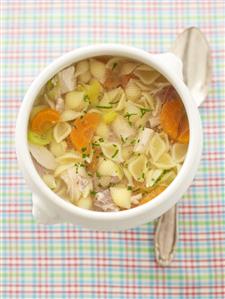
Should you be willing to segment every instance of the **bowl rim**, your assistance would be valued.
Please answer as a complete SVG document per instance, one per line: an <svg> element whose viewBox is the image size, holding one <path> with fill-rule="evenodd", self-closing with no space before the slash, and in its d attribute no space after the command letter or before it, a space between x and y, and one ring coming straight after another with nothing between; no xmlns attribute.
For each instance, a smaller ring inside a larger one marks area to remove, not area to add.
<svg viewBox="0 0 225 299"><path fill-rule="evenodd" d="M202 137L202 132L200 119L197 106L183 81L171 70L167 64L162 65L156 57L164 54L151 54L141 49L126 45L118 44L96 44L75 49L57 58L43 70L39 74L29 87L24 98L18 115L16 127L16 150L19 164L22 171L28 184L33 192L49 200L60 208L74 215L78 215L93 221L117 221L131 218L143 214L147 210L151 211L161 205L174 195L179 187L184 183L186 178L190 176L190 168L196 161L196 156L201 149ZM179 95L185 107L189 122L190 132L190 138L187 153L183 164L178 174L172 183L160 194L152 200L143 205L127 210L115 212L102 212L84 209L76 206L60 197L45 185L34 166L29 152L27 138L27 129L30 112L36 97L40 90L47 81L58 72L70 65L84 59L102 55L121 56L137 60L154 68L164 75L175 88ZM184 189L183 194L190 184L188 182Z"/></svg>

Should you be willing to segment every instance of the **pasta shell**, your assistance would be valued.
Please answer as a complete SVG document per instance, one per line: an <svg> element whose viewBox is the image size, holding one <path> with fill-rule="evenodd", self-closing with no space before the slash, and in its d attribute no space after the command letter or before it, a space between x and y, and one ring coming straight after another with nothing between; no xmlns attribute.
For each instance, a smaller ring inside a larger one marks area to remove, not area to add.
<svg viewBox="0 0 225 299"><path fill-rule="evenodd" d="M125 90L126 95L128 100L134 101L138 99L141 95L141 89L136 85L134 80L132 78L128 83Z"/></svg>
<svg viewBox="0 0 225 299"><path fill-rule="evenodd" d="M145 156L144 155L140 155L140 156L135 157L128 162L128 169L131 174L136 181L144 181L145 175L147 168L147 160Z"/></svg>
<svg viewBox="0 0 225 299"><path fill-rule="evenodd" d="M139 119L141 115L140 112L140 108L133 102L129 100L130 101L127 101L125 110L124 111L124 115L129 122L133 123Z"/></svg>
<svg viewBox="0 0 225 299"><path fill-rule="evenodd" d="M82 74L86 73L89 69L89 64L88 60L85 60L81 61L76 64L76 68L75 77L77 77L81 75Z"/></svg>
<svg viewBox="0 0 225 299"><path fill-rule="evenodd" d="M135 69L134 74L139 78L141 82L147 85L148 85L155 81L160 75L157 71L153 69L146 65L141 65Z"/></svg>
<svg viewBox="0 0 225 299"><path fill-rule="evenodd" d="M57 164L55 158L51 152L45 147L32 144L29 144L29 148L30 152L33 157L39 164L45 168L50 170L54 170L57 166Z"/></svg>
<svg viewBox="0 0 225 299"><path fill-rule="evenodd" d="M89 102L85 100L85 93L82 91L74 91L67 93L65 96L65 109L74 110L79 112L87 108L89 104Z"/></svg>
<svg viewBox="0 0 225 299"><path fill-rule="evenodd" d="M122 179L123 175L121 168L114 162L110 160L103 160L99 162L98 171L99 174L105 176L116 176Z"/></svg>
<svg viewBox="0 0 225 299"><path fill-rule="evenodd" d="M172 157L175 163L178 163L183 162L187 151L188 145L186 144L175 143L172 147L171 153L172 155Z"/></svg>
<svg viewBox="0 0 225 299"><path fill-rule="evenodd" d="M161 169L157 169L155 170L151 170L146 173L146 185L147 189L148 187L152 187L156 182L162 174L163 172L163 170Z"/></svg>
<svg viewBox="0 0 225 299"><path fill-rule="evenodd" d="M77 202L77 206L81 208L90 210L92 207L92 199L89 197L85 197L87 198L82 198Z"/></svg>
<svg viewBox="0 0 225 299"><path fill-rule="evenodd" d="M176 165L173 161L171 156L167 153L164 153L164 154L160 156L160 158L156 161L158 162L153 162L153 163L157 168L168 169L175 167Z"/></svg>
<svg viewBox="0 0 225 299"><path fill-rule="evenodd" d="M91 73L88 71L80 75L79 75L78 79L80 81L78 82L87 83L91 80Z"/></svg>
<svg viewBox="0 0 225 299"><path fill-rule="evenodd" d="M130 186L131 186L135 185L133 183L133 179L130 173L127 168L123 168L123 171L126 178L128 182L129 187Z"/></svg>
<svg viewBox="0 0 225 299"><path fill-rule="evenodd" d="M64 122L75 120L77 118L81 117L83 114L81 112L77 112L73 110L66 110L62 112L60 116L60 120Z"/></svg>
<svg viewBox="0 0 225 299"><path fill-rule="evenodd" d="M50 143L50 147L49 148L52 154L57 157L63 155L66 151L67 147L67 143L64 141L63 141L59 143L58 143L54 140Z"/></svg>
<svg viewBox="0 0 225 299"><path fill-rule="evenodd" d="M160 184L163 184L168 185L175 179L176 175L175 171L171 170L173 171L166 172L162 177L160 180Z"/></svg>
<svg viewBox="0 0 225 299"><path fill-rule="evenodd" d="M120 71L120 75L126 75L131 73L136 69L139 64L134 62L125 62L121 67Z"/></svg>
<svg viewBox="0 0 225 299"><path fill-rule="evenodd" d="M131 191L126 188L127 187L120 186L110 187L110 192L114 203L118 206L122 208L129 209L131 206Z"/></svg>
<svg viewBox="0 0 225 299"><path fill-rule="evenodd" d="M53 135L56 142L59 143L63 140L70 134L72 129L71 128L70 124L66 122L60 122L56 124L53 130Z"/></svg>
<svg viewBox="0 0 225 299"><path fill-rule="evenodd" d="M82 159L81 155L75 152L68 152L63 155L56 158L56 161L60 164L65 164L74 163L78 161L82 161Z"/></svg>
<svg viewBox="0 0 225 299"><path fill-rule="evenodd" d="M44 174L42 178L43 180L50 189L55 189L56 187L56 182L54 176L49 174Z"/></svg>
<svg viewBox="0 0 225 299"><path fill-rule="evenodd" d="M151 139L149 145L148 151L149 151L153 161L157 161L162 155L166 150L166 145L162 138L160 137L158 133L155 133Z"/></svg>
<svg viewBox="0 0 225 299"><path fill-rule="evenodd" d="M151 108L149 109L154 110L155 106L155 101L153 97L150 93L146 92L142 92L142 95L141 100L145 102L147 104L148 108Z"/></svg>
<svg viewBox="0 0 225 299"><path fill-rule="evenodd" d="M134 81L137 87L143 92L149 92L151 88L151 85L146 85L142 82L139 80L135 79Z"/></svg>
<svg viewBox="0 0 225 299"><path fill-rule="evenodd" d="M105 80L106 74L106 67L104 63L99 61L95 59L90 59L90 71L93 77L94 77L100 81L102 84Z"/></svg>
<svg viewBox="0 0 225 299"><path fill-rule="evenodd" d="M100 123L96 129L96 135L107 139L110 133L109 127L103 122L100 122Z"/></svg>
<svg viewBox="0 0 225 299"><path fill-rule="evenodd" d="M100 144L102 151L105 157L112 160L116 162L123 162L122 152L121 145L117 143L109 142L105 142Z"/></svg>
<svg viewBox="0 0 225 299"><path fill-rule="evenodd" d="M115 110L113 111L120 111L125 107L126 101L126 97L125 93L121 87L119 87L105 93L102 99L99 103L100 106L112 107L110 108Z"/></svg>

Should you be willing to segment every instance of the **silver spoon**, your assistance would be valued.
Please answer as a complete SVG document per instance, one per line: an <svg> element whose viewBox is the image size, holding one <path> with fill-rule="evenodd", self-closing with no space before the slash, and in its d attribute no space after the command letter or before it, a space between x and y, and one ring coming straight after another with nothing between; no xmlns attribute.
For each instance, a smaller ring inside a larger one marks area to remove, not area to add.
<svg viewBox="0 0 225 299"><path fill-rule="evenodd" d="M190 27L183 31L177 38L172 46L171 51L173 53L181 59L183 63L183 78L185 82L198 106L206 99L212 74L211 55L209 45L203 33L198 28ZM162 266L169 266L173 259L175 251L177 239L178 239L178 223L177 218L178 216L177 207L176 205L161 216L157 221L155 227L154 243L156 262Z"/></svg>

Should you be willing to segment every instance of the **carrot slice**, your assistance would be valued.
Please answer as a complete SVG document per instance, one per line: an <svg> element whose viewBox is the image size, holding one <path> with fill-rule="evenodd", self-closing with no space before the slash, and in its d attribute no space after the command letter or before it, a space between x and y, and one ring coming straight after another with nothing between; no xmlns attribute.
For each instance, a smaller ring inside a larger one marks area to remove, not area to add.
<svg viewBox="0 0 225 299"><path fill-rule="evenodd" d="M74 126L77 128L82 128L86 127L91 126L94 128L96 128L100 122L101 118L100 114L95 112L89 112L91 113L87 113L83 118L79 118L74 121Z"/></svg>
<svg viewBox="0 0 225 299"><path fill-rule="evenodd" d="M188 143L189 139L189 130L187 116L186 116L184 108L181 101L177 98L173 98L166 101L163 106L160 115L160 123L163 129L168 135L171 139L184 143Z"/></svg>
<svg viewBox="0 0 225 299"><path fill-rule="evenodd" d="M31 130L35 132L40 134L43 133L51 127L57 122L59 121L60 115L57 111L56 111L52 109L48 108L43 110L42 110L35 115L31 121Z"/></svg>
<svg viewBox="0 0 225 299"><path fill-rule="evenodd" d="M74 127L70 134L70 140L74 149L80 152L86 151L85 152L85 153L89 153L90 151L90 146L89 139L87 139L84 135L82 130L79 130L75 128Z"/></svg>
<svg viewBox="0 0 225 299"><path fill-rule="evenodd" d="M92 113L88 113L82 118L76 119L74 122L74 127L70 135L70 140L74 148L80 152L89 153L90 151L90 143L93 137L95 131L97 127L100 122L101 117L100 117L99 113L91 112Z"/></svg>
<svg viewBox="0 0 225 299"><path fill-rule="evenodd" d="M143 197L140 201L140 205L144 204L148 202L157 196L165 190L167 188L164 186L159 186L161 185L157 186L153 189L152 190L147 196Z"/></svg>
<svg viewBox="0 0 225 299"><path fill-rule="evenodd" d="M189 127L188 120L186 114L184 114L180 121L178 130L178 134L177 141L181 143L186 144L189 142Z"/></svg>

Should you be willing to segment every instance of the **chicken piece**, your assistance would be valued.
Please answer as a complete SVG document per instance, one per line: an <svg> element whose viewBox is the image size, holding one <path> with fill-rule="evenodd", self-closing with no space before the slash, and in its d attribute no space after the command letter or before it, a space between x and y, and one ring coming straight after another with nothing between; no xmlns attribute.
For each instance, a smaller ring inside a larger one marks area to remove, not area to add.
<svg viewBox="0 0 225 299"><path fill-rule="evenodd" d="M99 192L95 195L94 204L94 205L97 209L98 210L102 211L109 212L119 211L119 208L115 205L113 201L109 190L106 190Z"/></svg>

